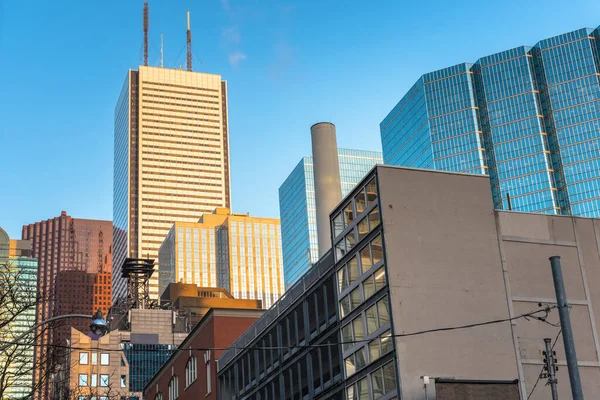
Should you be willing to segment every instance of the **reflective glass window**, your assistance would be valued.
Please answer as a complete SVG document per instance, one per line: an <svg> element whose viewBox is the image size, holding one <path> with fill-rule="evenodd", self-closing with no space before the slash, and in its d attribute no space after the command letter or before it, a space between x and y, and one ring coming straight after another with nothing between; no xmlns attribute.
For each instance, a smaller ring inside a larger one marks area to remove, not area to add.
<svg viewBox="0 0 600 400"><path fill-rule="evenodd" d="M362 268L362 272L364 273L370 269L372 265L371 260L371 255L370 246L368 245L361 249L360 252L361 264Z"/></svg>
<svg viewBox="0 0 600 400"><path fill-rule="evenodd" d="M358 262L356 257L352 257L348 262L346 265L348 269L349 282L350 284L356 281L359 277Z"/></svg>
<svg viewBox="0 0 600 400"><path fill-rule="evenodd" d="M346 226L350 224L353 220L354 219L352 207L352 202L349 202L344 209L343 214L344 212L344 218Z"/></svg>
<svg viewBox="0 0 600 400"><path fill-rule="evenodd" d="M361 304L362 300L361 298L360 287L358 287L353 290L350 293L351 308L352 310L359 306Z"/></svg>
<svg viewBox="0 0 600 400"><path fill-rule="evenodd" d="M359 221L357 225L358 231L358 239L359 241L363 239L369 232L369 229L368 218L366 217Z"/></svg>
<svg viewBox="0 0 600 400"><path fill-rule="evenodd" d="M382 243L381 234L378 234L373 240L371 244L371 249L373 264L376 264L382 260L383 256Z"/></svg>
<svg viewBox="0 0 600 400"><path fill-rule="evenodd" d="M377 200L377 192L375 179L372 179L366 186L366 190L367 204L369 205L375 201Z"/></svg>
<svg viewBox="0 0 600 400"><path fill-rule="evenodd" d="M374 207L369 213L368 217L370 230L374 229L380 224L380 220L379 209L378 207Z"/></svg>
<svg viewBox="0 0 600 400"><path fill-rule="evenodd" d="M357 215L363 212L366 208L366 202L364 189L363 188L355 197L355 203L356 211Z"/></svg>

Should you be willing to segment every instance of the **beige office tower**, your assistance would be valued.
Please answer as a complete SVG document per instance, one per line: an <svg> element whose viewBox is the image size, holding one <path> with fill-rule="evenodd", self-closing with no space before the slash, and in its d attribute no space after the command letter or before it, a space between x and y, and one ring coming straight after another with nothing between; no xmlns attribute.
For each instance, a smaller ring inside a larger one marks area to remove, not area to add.
<svg viewBox="0 0 600 400"><path fill-rule="evenodd" d="M139 71L129 70L115 109L113 208L114 225L113 286L113 301L126 295L126 282L121 276L121 267L126 257L157 259L159 247L175 221L196 222L204 212L211 212L217 207L230 207L230 193L227 103L227 83L218 75L154 67L140 66ZM158 300L158 272L150 280L150 297Z"/></svg>
<svg viewBox="0 0 600 400"><path fill-rule="evenodd" d="M283 266L281 250L281 232L279 219L253 217L246 214L232 214L228 208L218 208L211 214L204 214L198 223L176 222L166 236L159 252L160 293L171 283L179 282L197 285L201 287L218 287L226 289L237 299L262 299L262 308L269 308L285 291L283 279Z"/></svg>

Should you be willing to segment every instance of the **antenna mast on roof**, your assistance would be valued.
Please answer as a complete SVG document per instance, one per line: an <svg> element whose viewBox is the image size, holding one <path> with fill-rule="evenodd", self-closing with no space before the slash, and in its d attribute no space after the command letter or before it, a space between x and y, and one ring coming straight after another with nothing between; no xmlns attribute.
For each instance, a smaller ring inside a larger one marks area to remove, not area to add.
<svg viewBox="0 0 600 400"><path fill-rule="evenodd" d="M144 42L144 66L148 66L148 39L149 17L149 6L147 0L145 3L144 1L143 16L143 20Z"/></svg>
<svg viewBox="0 0 600 400"><path fill-rule="evenodd" d="M160 67L163 68L164 68L164 48L163 37L163 33L161 33L161 42L160 57L161 55L160 62Z"/></svg>
<svg viewBox="0 0 600 400"><path fill-rule="evenodd" d="M190 26L190 13L188 9L187 14L187 71L192 71L192 36Z"/></svg>

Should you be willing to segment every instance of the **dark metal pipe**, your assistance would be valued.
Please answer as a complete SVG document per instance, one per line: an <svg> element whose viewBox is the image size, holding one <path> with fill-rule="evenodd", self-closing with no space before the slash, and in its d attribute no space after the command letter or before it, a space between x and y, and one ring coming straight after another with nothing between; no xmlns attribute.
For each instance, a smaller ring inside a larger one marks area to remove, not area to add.
<svg viewBox="0 0 600 400"><path fill-rule="evenodd" d="M560 256L553 256L549 258L551 265L561 326L564 346L572 395L573 400L584 400L578 366L573 335L569 312L569 307L565 290L560 259Z"/></svg>

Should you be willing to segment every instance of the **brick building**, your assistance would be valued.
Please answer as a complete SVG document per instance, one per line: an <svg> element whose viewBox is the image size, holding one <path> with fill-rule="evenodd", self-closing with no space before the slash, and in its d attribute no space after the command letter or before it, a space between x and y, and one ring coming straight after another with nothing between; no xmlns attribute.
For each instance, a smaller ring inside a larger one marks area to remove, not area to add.
<svg viewBox="0 0 600 400"><path fill-rule="evenodd" d="M263 310L242 308L211 308L178 348L183 350L174 353L147 384L144 389L144 399L177 399L181 400L202 398L208 400L218 399L217 373L217 366L216 361L223 351L218 349L227 348L263 314ZM215 349L213 350L190 350L192 349Z"/></svg>
<svg viewBox="0 0 600 400"><path fill-rule="evenodd" d="M93 312L95 290L73 290L85 273L103 275L99 282L105 282L107 279L103 272L111 271L112 221L81 219L73 218L63 211L60 216L23 226L22 239L32 241L32 256L38 259L39 267L37 286L37 293L42 299L37 306L36 315L36 322L44 321L64 310L89 303L89 314ZM35 399L45 399L49 397L50 386L45 382L50 375L54 364L61 362L62 355L50 351L46 344L64 344L71 326L83 331L88 329L89 321L68 320L60 327L66 327L62 335L57 335L55 328L38 332L35 355L35 362L43 367L34 371L33 387L39 388L35 395ZM96 303L105 302L106 296L103 289L99 294ZM65 288L65 293L61 295L61 288ZM61 284L59 277L63 278L65 282ZM64 305L60 303L61 299L65 301Z"/></svg>

